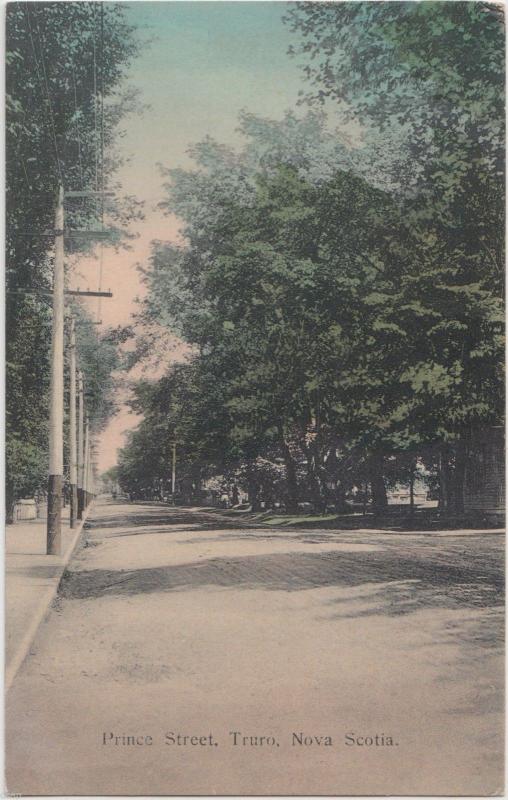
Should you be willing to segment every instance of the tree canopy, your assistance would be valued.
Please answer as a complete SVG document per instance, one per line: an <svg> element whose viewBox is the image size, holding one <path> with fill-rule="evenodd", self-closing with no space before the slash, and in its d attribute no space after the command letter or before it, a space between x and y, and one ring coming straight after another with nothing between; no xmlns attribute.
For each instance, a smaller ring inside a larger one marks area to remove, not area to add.
<svg viewBox="0 0 508 800"><path fill-rule="evenodd" d="M54 229L54 210L59 183L66 191L116 189L114 175L122 160L114 148L123 115L137 110L137 100L124 83L127 68L139 49L133 28L126 23L124 10L117 4L43 2L39 3L10 3L6 13L6 199L7 447L7 488L9 501L43 486L47 467L47 431L51 314L46 294L51 288L53 245L46 231ZM81 365L94 398L89 403L93 426L100 426L111 407L109 371L114 360L109 343L94 332L83 311L75 310L83 324L77 331ZM96 198L67 198L66 223L69 228L100 227L104 212L117 228L119 245L121 225L141 212L135 198L119 198L106 207ZM66 239L67 279L84 246Z"/></svg>
<svg viewBox="0 0 508 800"><path fill-rule="evenodd" d="M322 505L367 479L381 503L387 456L398 457L402 472L414 469L414 455L436 463L428 448L460 441L473 429L499 423L502 415L503 114L504 102L503 32L498 8L482 3L298 3L285 16L296 37L291 53L300 60L309 88L302 97L312 108L302 116L289 111L279 123L243 112L239 121L246 145L236 152L207 138L192 148L195 170L163 170L168 197L162 206L183 220L184 245L155 243L149 264L143 270L148 292L144 318L168 326L192 346L190 364L172 370L153 392L148 407L138 400L145 433L165 424L182 442L193 470L252 469L260 457L284 467L286 503L294 507L302 496ZM361 131L361 147L349 147L346 135L328 128L323 103ZM177 415L157 401L157 425L147 412L157 397L174 397L185 387ZM122 458L132 460L138 430Z"/></svg>

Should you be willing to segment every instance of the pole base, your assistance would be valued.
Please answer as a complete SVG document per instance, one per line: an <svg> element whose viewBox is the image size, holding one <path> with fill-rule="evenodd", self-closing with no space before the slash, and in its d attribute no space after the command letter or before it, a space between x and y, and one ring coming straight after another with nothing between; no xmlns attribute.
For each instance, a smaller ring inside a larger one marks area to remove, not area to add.
<svg viewBox="0 0 508 800"><path fill-rule="evenodd" d="M70 484L70 528L73 529L76 523L78 509L77 492L77 488L76 484Z"/></svg>
<svg viewBox="0 0 508 800"><path fill-rule="evenodd" d="M62 505L62 489L63 479L62 475L50 475L48 479L48 505L47 528L47 554L56 555L61 556L61 551L62 540L61 529Z"/></svg>
<svg viewBox="0 0 508 800"><path fill-rule="evenodd" d="M77 487L77 520L83 520L84 502L84 491L81 487Z"/></svg>

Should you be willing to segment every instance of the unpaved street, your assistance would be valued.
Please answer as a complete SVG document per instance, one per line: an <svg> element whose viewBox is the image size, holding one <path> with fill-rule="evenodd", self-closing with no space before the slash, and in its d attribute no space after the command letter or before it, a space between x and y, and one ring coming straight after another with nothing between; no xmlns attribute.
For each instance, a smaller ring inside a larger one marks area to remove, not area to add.
<svg viewBox="0 0 508 800"><path fill-rule="evenodd" d="M105 502L95 508L85 543L71 563L58 600L11 689L7 701L7 779L9 792L28 794L488 794L502 791L502 602L503 536L493 533L397 534L333 531L299 531L236 527L215 514L158 505ZM254 744L242 737L273 737ZM378 744L364 744L377 734Z"/></svg>

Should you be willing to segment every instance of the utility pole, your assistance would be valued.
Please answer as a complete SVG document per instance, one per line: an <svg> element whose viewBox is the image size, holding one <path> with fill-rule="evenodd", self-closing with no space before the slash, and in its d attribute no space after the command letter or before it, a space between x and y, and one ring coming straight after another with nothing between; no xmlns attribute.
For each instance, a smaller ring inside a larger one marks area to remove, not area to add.
<svg viewBox="0 0 508 800"><path fill-rule="evenodd" d="M61 521L63 470L64 364L64 193L63 186L59 185L55 216L55 243L53 289L53 312L51 358L49 441L48 513L47 520L47 554L61 555Z"/></svg>
<svg viewBox="0 0 508 800"><path fill-rule="evenodd" d="M175 500L176 480L176 439L172 443L172 489L173 505Z"/></svg>
<svg viewBox="0 0 508 800"><path fill-rule="evenodd" d="M41 234L55 236L55 244L52 301L53 314L51 352L50 408L49 425L49 457L47 535L46 553L53 555L61 555L62 537L63 444L64 404L64 323L65 295L112 297L111 292L96 292L64 289L64 189L61 183L58 188L54 230ZM79 238L91 241L110 239L111 231L102 230L67 230L65 235L71 238ZM67 197L88 197L92 195L106 196L111 193L85 192L67 192ZM71 456L71 486L76 461L74 452L74 460ZM71 528L76 509L76 502L71 512ZM74 486L76 486L76 477L74 473Z"/></svg>
<svg viewBox="0 0 508 800"><path fill-rule="evenodd" d="M93 474L92 470L93 448L93 441L90 426L89 433L88 451L87 460L87 476L86 480L87 486L87 506L89 506L92 500L93 492Z"/></svg>
<svg viewBox="0 0 508 800"><path fill-rule="evenodd" d="M96 440L93 441L91 452L91 489L92 499L95 498L97 491L98 478L97 457L97 444Z"/></svg>
<svg viewBox="0 0 508 800"><path fill-rule="evenodd" d="M84 455L83 484L83 501L84 511L88 506L88 496L89 474L89 421L87 415L85 425Z"/></svg>
<svg viewBox="0 0 508 800"><path fill-rule="evenodd" d="M77 489L77 465L76 428L76 353L75 330L75 320L71 316L70 325L70 387L69 400L70 404L69 413L69 456L70 462L69 466L70 478L70 529L74 528L78 512Z"/></svg>
<svg viewBox="0 0 508 800"><path fill-rule="evenodd" d="M84 466L84 396L83 375L80 370L78 373L78 435L77 462L78 469L77 472L77 514L78 521L83 518L84 503L83 490Z"/></svg>
<svg viewBox="0 0 508 800"><path fill-rule="evenodd" d="M92 499L93 495L93 469L94 447L94 441L90 435L89 446L88 469L87 487L89 502L90 503Z"/></svg>
<svg viewBox="0 0 508 800"><path fill-rule="evenodd" d="M94 466L95 454L95 440L90 437L89 452L89 478L88 482L89 502L91 503L94 497L95 491L95 470Z"/></svg>

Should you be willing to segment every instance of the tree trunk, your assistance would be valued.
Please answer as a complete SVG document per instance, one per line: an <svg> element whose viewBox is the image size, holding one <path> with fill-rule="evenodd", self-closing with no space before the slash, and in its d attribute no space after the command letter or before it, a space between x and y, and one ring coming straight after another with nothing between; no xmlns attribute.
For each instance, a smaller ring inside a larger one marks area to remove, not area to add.
<svg viewBox="0 0 508 800"><path fill-rule="evenodd" d="M335 508L338 513L347 513L348 509L345 496L345 488L342 483L338 481L335 488Z"/></svg>
<svg viewBox="0 0 508 800"><path fill-rule="evenodd" d="M414 517L414 513L415 509L414 502L414 491L415 469L416 465L413 459L410 466L410 481L409 485L410 493L410 515L411 521Z"/></svg>
<svg viewBox="0 0 508 800"><path fill-rule="evenodd" d="M382 453L376 453L371 456L370 463L370 480L373 508L376 513L382 513L387 510L388 503L386 489L383 474L384 458Z"/></svg>
<svg viewBox="0 0 508 800"><path fill-rule="evenodd" d="M296 472L296 468L294 460L288 450L288 452L284 454L284 459L286 474L287 502L287 510L291 513L297 513L298 509L299 493Z"/></svg>
<svg viewBox="0 0 508 800"><path fill-rule="evenodd" d="M318 479L314 467L310 462L312 461L312 456L308 462L307 471L314 510L318 512L322 512L323 500Z"/></svg>
<svg viewBox="0 0 508 800"><path fill-rule="evenodd" d="M249 481L248 486L248 501L251 507L251 510L254 512L260 511L261 509L259 497L259 485L253 481Z"/></svg>
<svg viewBox="0 0 508 800"><path fill-rule="evenodd" d="M286 502L287 511L291 513L298 513L298 507L299 493L296 469L296 465L284 436L282 426L279 425L279 436L285 465L287 497Z"/></svg>
<svg viewBox="0 0 508 800"><path fill-rule="evenodd" d="M449 457L450 453L448 445L444 444L440 447L439 464L439 499L438 508L441 513L446 514L450 512L450 470Z"/></svg>
<svg viewBox="0 0 508 800"><path fill-rule="evenodd" d="M462 514L464 511L464 493L465 475L467 455L467 445L464 440L460 440L453 444L453 449L447 444L443 445L441 449L440 462L440 493L439 510L446 514ZM450 463L452 452L454 456L454 462L453 469Z"/></svg>
<svg viewBox="0 0 508 800"><path fill-rule="evenodd" d="M455 463L453 487L454 499L454 507L455 513L460 514L464 513L464 491L467 449L465 440L459 440L455 446Z"/></svg>
<svg viewBox="0 0 508 800"><path fill-rule="evenodd" d="M317 448L314 444L306 445L302 442L302 447L307 459L307 472L314 510L320 513L324 513L327 504L326 495L326 489L324 483L320 478L319 469L319 453Z"/></svg>
<svg viewBox="0 0 508 800"><path fill-rule="evenodd" d="M14 524L14 513L15 499L13 487L12 487L9 482L6 485L6 524Z"/></svg>
<svg viewBox="0 0 508 800"><path fill-rule="evenodd" d="M362 508L362 512L363 516L366 516L367 508L368 485L368 480L363 483L363 493Z"/></svg>

